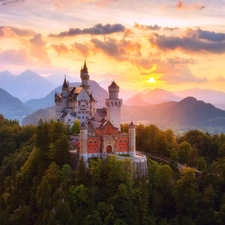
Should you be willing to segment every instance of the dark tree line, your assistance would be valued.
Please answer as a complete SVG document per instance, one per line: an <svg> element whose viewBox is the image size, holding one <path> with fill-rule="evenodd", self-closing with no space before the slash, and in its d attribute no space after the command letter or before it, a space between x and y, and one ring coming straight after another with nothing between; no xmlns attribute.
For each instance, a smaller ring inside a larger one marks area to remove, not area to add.
<svg viewBox="0 0 225 225"><path fill-rule="evenodd" d="M0 116L0 152L1 156L0 177L0 224L6 225L29 224L63 225L70 224L116 224L187 225L191 224L202 225L224 225L225 217L225 134L212 135L195 130L178 137L170 130L163 131L153 125L147 126L137 125L137 148L147 152L169 157L171 162L168 166L149 159L148 162L148 173L147 177L141 177L137 171L133 171L132 163L128 158L124 161L119 160L115 157L108 157L104 160L98 158L90 159L88 169L81 158L77 170L73 171L70 166L68 138L68 128L59 122L46 122L40 121L38 127L32 126L22 127L15 121L9 121ZM175 166L177 161L188 164L183 170L178 171ZM197 173L193 167L198 167L202 172ZM125 124L122 129L127 129Z"/></svg>

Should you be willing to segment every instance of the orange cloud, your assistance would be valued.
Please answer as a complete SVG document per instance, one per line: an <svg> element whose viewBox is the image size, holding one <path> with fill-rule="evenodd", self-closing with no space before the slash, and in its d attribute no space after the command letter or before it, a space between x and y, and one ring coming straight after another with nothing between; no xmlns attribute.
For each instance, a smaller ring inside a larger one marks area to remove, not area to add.
<svg viewBox="0 0 225 225"><path fill-rule="evenodd" d="M30 38L30 55L35 59L36 63L40 63L42 65L50 65L51 63L50 59L47 52L45 48L46 42L45 43L42 39L42 35L40 33L35 35L34 36L31 40Z"/></svg>
<svg viewBox="0 0 225 225"><path fill-rule="evenodd" d="M73 49L76 49L82 56L87 57L88 57L90 53L90 49L87 45L79 43L76 43L76 42L72 45Z"/></svg>
<svg viewBox="0 0 225 225"><path fill-rule="evenodd" d="M134 43L130 41L128 41L124 39L119 40L111 38L107 38L103 41L102 41L98 39L94 38L95 39L91 39L91 41L94 47L96 53L97 52L100 50L104 52L107 55L119 61L122 61L131 59L133 57L140 57L141 55L141 51L140 53L141 47L142 46L138 43Z"/></svg>
<svg viewBox="0 0 225 225"><path fill-rule="evenodd" d="M150 25L141 25L135 22L134 24L134 28L136 28L142 30L160 30L161 28L161 27L155 24L154 26Z"/></svg>
<svg viewBox="0 0 225 225"><path fill-rule="evenodd" d="M65 45L62 43L58 45L54 44L52 44L51 47L57 52L59 56L65 54L69 52L69 48Z"/></svg>
<svg viewBox="0 0 225 225"><path fill-rule="evenodd" d="M199 10L204 9L205 7L204 5L196 3L194 4L187 4L183 2L181 1L183 0L178 0L177 5L176 3L175 8L180 9L185 9L194 10L192 9Z"/></svg>
<svg viewBox="0 0 225 225"><path fill-rule="evenodd" d="M10 27L4 27L1 29L4 37L7 38L12 38L17 36L17 34L13 31L12 30Z"/></svg>

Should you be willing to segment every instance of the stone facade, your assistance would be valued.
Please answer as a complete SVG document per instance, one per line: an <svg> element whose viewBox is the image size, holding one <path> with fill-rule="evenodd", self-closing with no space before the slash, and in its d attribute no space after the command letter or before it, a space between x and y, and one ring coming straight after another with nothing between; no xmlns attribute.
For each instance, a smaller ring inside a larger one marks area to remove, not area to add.
<svg viewBox="0 0 225 225"><path fill-rule="evenodd" d="M104 158L106 155L115 154L120 158L129 157L132 161L134 165L134 168L139 168L139 171L145 171L147 167L147 161L145 156L136 155L136 131L135 126L132 121L128 128L128 133L121 132L121 124L120 117L121 113L122 99L119 99L119 87L114 80L108 88L109 96L106 100L106 108L99 109L95 109L95 100L90 92L88 68L87 69L86 60L83 67L81 70L81 87L70 87L69 82L67 82L65 77L61 93L55 93L56 114L56 118L67 124L71 127L73 125L74 121L78 119L81 123L80 136L80 142L78 152L80 158L83 157L84 161L87 162L89 158L96 157L100 157Z"/></svg>

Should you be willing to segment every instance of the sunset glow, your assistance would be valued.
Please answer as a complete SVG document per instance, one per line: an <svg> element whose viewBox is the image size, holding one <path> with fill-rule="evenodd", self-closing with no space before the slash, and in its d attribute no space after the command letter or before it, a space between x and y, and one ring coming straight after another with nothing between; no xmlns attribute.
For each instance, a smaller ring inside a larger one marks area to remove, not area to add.
<svg viewBox="0 0 225 225"><path fill-rule="evenodd" d="M225 81L225 66L223 62L225 57L225 28L224 24L225 14L225 6L224 1L173 0L169 1L161 0L157 1L141 0L93 0L89 1L83 0L71 0L67 1L53 0L45 0L37 1L31 0L19 1L1 0L0 5L0 72L7 70L16 75L27 69L31 69L43 76L57 74L63 78L64 74L68 74L79 80L79 71L85 57L86 58L91 80L101 81L113 79L125 89L134 89L142 90L148 88L149 83L168 90L179 90L196 87L207 88L224 91Z"/></svg>
<svg viewBox="0 0 225 225"><path fill-rule="evenodd" d="M150 78L149 78L148 82L151 83L155 83L157 81L152 77Z"/></svg>

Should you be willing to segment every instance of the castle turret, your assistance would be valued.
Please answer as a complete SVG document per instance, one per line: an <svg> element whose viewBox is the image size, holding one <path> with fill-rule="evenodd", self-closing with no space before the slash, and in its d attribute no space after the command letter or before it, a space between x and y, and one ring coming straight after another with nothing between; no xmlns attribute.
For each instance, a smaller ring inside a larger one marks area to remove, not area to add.
<svg viewBox="0 0 225 225"><path fill-rule="evenodd" d="M64 82L62 88L62 106L61 110L64 110L62 109L67 108L68 93L68 86L69 86L66 80L66 76L65 75Z"/></svg>
<svg viewBox="0 0 225 225"><path fill-rule="evenodd" d="M81 68L80 75L81 80L82 84L81 86L89 93L90 93L89 78L88 69L86 64L86 60L85 58L84 66Z"/></svg>
<svg viewBox="0 0 225 225"><path fill-rule="evenodd" d="M86 125L82 125L80 128L80 157L83 157L85 163L87 161L88 157L88 129L87 131L88 127Z"/></svg>
<svg viewBox="0 0 225 225"><path fill-rule="evenodd" d="M120 126L120 117L121 111L122 99L119 99L118 96L119 90L119 86L113 81L111 85L108 88L109 95L109 99L106 99L107 113L107 120L111 122L115 128L116 126L120 132L121 129Z"/></svg>
<svg viewBox="0 0 225 225"><path fill-rule="evenodd" d="M129 125L128 129L129 141L129 155L134 156L136 156L136 127L133 123L132 121Z"/></svg>

